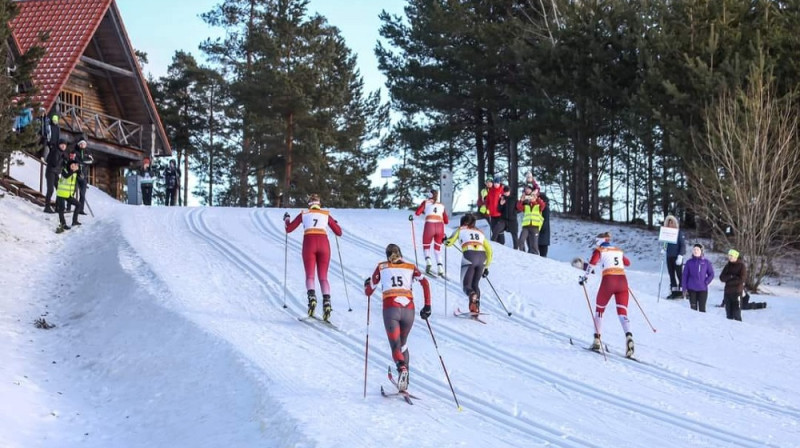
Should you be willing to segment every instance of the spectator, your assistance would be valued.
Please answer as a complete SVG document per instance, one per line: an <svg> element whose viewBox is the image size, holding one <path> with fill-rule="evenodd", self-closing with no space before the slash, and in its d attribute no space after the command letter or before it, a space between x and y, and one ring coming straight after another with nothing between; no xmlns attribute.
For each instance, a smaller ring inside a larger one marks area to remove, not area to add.
<svg viewBox="0 0 800 448"><path fill-rule="evenodd" d="M495 241L505 246L505 232L509 232L512 238L513 248L516 248L518 243L516 231L517 225L517 215L516 204L510 196L511 192L509 186L503 186L503 193L500 197L498 207L500 215L493 225L492 232L492 241Z"/></svg>
<svg viewBox="0 0 800 448"><path fill-rule="evenodd" d="M500 216L500 212L498 208L500 198L503 192L502 176L496 175L493 179L493 184L491 188L489 188L485 203L489 216L490 231L492 229L496 221Z"/></svg>
<svg viewBox="0 0 800 448"><path fill-rule="evenodd" d="M54 111L54 112L49 115L50 137L51 147L51 151L54 151L57 144L61 138L60 134L59 117L58 113Z"/></svg>
<svg viewBox="0 0 800 448"><path fill-rule="evenodd" d="M46 187L45 204L44 213L54 213L50 205L52 196L55 190L56 185L63 167L63 163L67 160L67 143L65 139L60 139L57 148L49 153L46 162L47 166L45 172Z"/></svg>
<svg viewBox="0 0 800 448"><path fill-rule="evenodd" d="M525 184L528 185L532 185L534 189L534 191L540 191L540 187L538 183L536 182L532 173L533 172L527 172L525 176Z"/></svg>
<svg viewBox="0 0 800 448"><path fill-rule="evenodd" d="M523 251L526 243L528 246L528 253L539 255L538 240L539 234L543 221L542 211L547 207L542 199L538 197L538 190L535 190L533 185L529 184L525 186L523 196L517 204L517 210L523 212L522 225L523 229L519 238L519 249Z"/></svg>
<svg viewBox="0 0 800 448"><path fill-rule="evenodd" d="M145 157L143 160L143 165L139 172L141 185L142 201L145 206L150 206L152 198L153 184L155 176L151 167L149 158Z"/></svg>
<svg viewBox="0 0 800 448"><path fill-rule="evenodd" d="M86 194L88 183L89 171L89 167L93 162L93 158L88 149L88 143L85 136L81 135L74 149L75 159L79 164L80 170L78 176L78 192L79 206L75 211L76 214L86 214L84 210L86 199Z"/></svg>
<svg viewBox="0 0 800 448"><path fill-rule="evenodd" d="M46 161L50 152L51 145L56 146L58 145L53 145L52 136L52 132L50 123L46 113L46 108L40 107L38 112L39 114L36 119L36 124L38 137L38 141L40 148L38 154L42 161Z"/></svg>
<svg viewBox="0 0 800 448"><path fill-rule="evenodd" d="M747 272L745 264L740 259L740 255L738 251L734 249L730 249L728 253L728 262L723 269L719 278L725 285L723 298L723 302L726 312L726 318L734 320L741 321L741 299L744 289L744 284L747 277Z"/></svg>
<svg viewBox="0 0 800 448"><path fill-rule="evenodd" d="M33 121L33 112L32 108L28 107L23 107L18 113L14 120L14 131L21 132L26 127ZM13 107L17 107L17 99L12 100Z"/></svg>
<svg viewBox="0 0 800 448"><path fill-rule="evenodd" d="M478 211L481 219L485 219L491 224L488 207L486 203L489 191L493 188L494 184L492 178L487 178L485 182L485 187L480 191L480 195L478 199Z"/></svg>
<svg viewBox="0 0 800 448"><path fill-rule="evenodd" d="M546 204L542 211L543 223L539 235L538 241L539 255L543 257L547 257L550 241L550 213L549 200L545 194L541 193L539 196L541 200Z"/></svg>
<svg viewBox="0 0 800 448"><path fill-rule="evenodd" d="M56 209L58 213L60 224L55 233L61 233L65 230L71 229L66 223L64 214L67 202L75 205L77 212L78 203L74 197L77 184L78 173L80 169L79 164L75 161L71 161L63 168L58 185L58 190L56 194ZM74 213L72 219L72 226L81 225L78 221L78 213Z"/></svg>
<svg viewBox="0 0 800 448"><path fill-rule="evenodd" d="M692 251L692 256L686 263L683 268L682 275L682 291L684 296L688 296L691 309L701 312L706 312L706 306L708 294L708 287L715 275L712 263L704 257L702 244L694 244Z"/></svg>
<svg viewBox="0 0 800 448"><path fill-rule="evenodd" d="M683 231L679 229L678 219L671 215L665 217L664 226L672 228L678 228L678 238L676 243L668 243L666 246L666 261L670 283L671 293L668 299L678 299L683 298L681 283L682 279L681 267L683 262L683 257L685 253L685 241Z"/></svg>
<svg viewBox="0 0 800 448"><path fill-rule="evenodd" d="M741 302L741 309L744 310L758 309L762 309L767 307L767 302L750 302L750 296L748 292L744 291Z"/></svg>
<svg viewBox="0 0 800 448"><path fill-rule="evenodd" d="M180 171L176 168L176 164L175 160L170 160L169 165L165 170L164 179L165 177L166 195L166 206L175 206L177 197L178 186L180 185Z"/></svg>

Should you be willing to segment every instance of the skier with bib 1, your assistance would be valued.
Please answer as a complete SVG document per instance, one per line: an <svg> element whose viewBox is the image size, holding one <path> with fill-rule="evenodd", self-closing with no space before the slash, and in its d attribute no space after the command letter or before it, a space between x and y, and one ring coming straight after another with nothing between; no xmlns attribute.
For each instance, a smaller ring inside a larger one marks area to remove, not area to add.
<svg viewBox="0 0 800 448"><path fill-rule="evenodd" d="M443 204L438 201L438 192L432 189L428 194L428 198L420 204L415 213L416 216L425 215L425 224L422 238L424 255L426 262L426 274L433 276L431 257L431 246L433 243L434 249L434 253L438 269L437 275L444 277L443 263L441 252L442 245L445 235L444 225L449 224L449 219L447 213ZM409 220L413 221L413 215L409 215Z"/></svg>
<svg viewBox="0 0 800 448"><path fill-rule="evenodd" d="M398 375L397 387L401 391L407 390L409 379L409 354L407 344L407 340L415 319L415 310L412 286L414 280L419 281L423 288L424 300L424 305L420 313L421 319L428 319L431 314L431 298L429 282L422 274L413 263L409 263L403 260L400 248L395 244L389 244L386 248L387 261L379 263L371 276L364 281L365 293L368 299L380 283L383 301L383 319L391 350L393 359L396 364Z"/></svg>
<svg viewBox="0 0 800 448"><path fill-rule="evenodd" d="M593 252L584 275L580 277L579 284L584 286L588 276L598 265L602 273L602 280L596 298L596 312L594 319L596 331L591 349L600 351L601 347L602 320L605 309L610 300L612 295L615 297L617 313L624 332L626 336L626 357L633 357L634 351L634 344L627 312L629 296L629 290L624 268L630 265L630 261L619 248L612 246L610 242L611 236L609 232L598 234L596 241L597 247Z"/></svg>
<svg viewBox="0 0 800 448"><path fill-rule="evenodd" d="M445 242L446 246L453 246L458 240L463 256L461 264L461 276L463 290L469 299L469 310L475 318L480 312L480 300L481 294L479 286L480 280L488 276L488 268L492 260L492 249L488 240L482 232L476 228L476 219L473 214L468 213L461 217L460 226Z"/></svg>
<svg viewBox="0 0 800 448"><path fill-rule="evenodd" d="M304 231L302 254L306 278L306 285L308 301L308 316L313 316L317 303L315 288L315 268L323 296L323 320L327 322L332 311L330 292L330 284L328 280L328 270L330 259L330 247L327 230L329 227L337 237L342 235L342 231L336 220L332 217L328 211L321 208L320 198L318 194L310 194L308 203L309 208L301 212L291 222L289 212L284 214L284 219L286 232L290 233L302 223Z"/></svg>

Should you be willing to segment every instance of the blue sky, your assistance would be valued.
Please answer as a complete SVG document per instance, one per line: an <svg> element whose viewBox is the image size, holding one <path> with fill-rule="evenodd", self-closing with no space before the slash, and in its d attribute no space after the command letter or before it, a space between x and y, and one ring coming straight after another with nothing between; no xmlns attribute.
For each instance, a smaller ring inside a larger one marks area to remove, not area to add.
<svg viewBox="0 0 800 448"><path fill-rule="evenodd" d="M148 54L149 63L144 70L158 77L164 75L175 51L180 50L188 51L201 58L198 45L208 37L222 35L218 29L208 27L198 15L211 9L222 0L117 0L117 4L134 47ZM380 88L385 92L384 79L377 68L377 61L374 55L374 48L379 37L378 31L380 24L378 16L382 9L394 14L401 14L405 0L311 0L308 7L309 12L317 12L326 17L331 24L339 28L348 45L358 57L358 64L368 92Z"/></svg>

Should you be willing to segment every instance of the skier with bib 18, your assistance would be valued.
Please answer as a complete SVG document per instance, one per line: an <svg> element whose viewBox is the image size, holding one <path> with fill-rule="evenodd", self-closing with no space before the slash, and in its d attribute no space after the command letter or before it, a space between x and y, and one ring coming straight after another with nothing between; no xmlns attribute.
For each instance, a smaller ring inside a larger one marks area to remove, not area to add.
<svg viewBox="0 0 800 448"><path fill-rule="evenodd" d="M303 211L290 221L290 216L288 212L284 214L284 219L286 232L290 233L302 223L304 231L302 254L306 278L306 285L308 301L308 316L313 316L317 303L315 288L315 268L323 296L323 320L327 322L332 311L330 292L330 284L328 280L328 270L330 259L330 246L327 231L329 227L337 237L342 235L342 231L336 220L332 217L328 211L321 208L320 198L318 194L310 194L308 202L309 209Z"/></svg>
<svg viewBox="0 0 800 448"><path fill-rule="evenodd" d="M467 212L461 219L459 229L445 241L446 246L452 246L458 241L463 255L461 266L462 287L469 300L469 310L475 318L480 312L480 300L481 294L479 286L480 280L488 276L488 268L492 260L492 249L488 240L482 232L476 228L476 217L472 214Z"/></svg>
<svg viewBox="0 0 800 448"><path fill-rule="evenodd" d="M617 313L624 332L626 336L626 357L634 357L634 344L627 312L629 296L629 290L624 268L630 265L630 261L619 248L612 246L610 242L611 236L609 232L598 234L596 242L597 246L593 252L584 275L580 277L579 284L584 286L590 273L594 271L595 266L599 265L602 273L602 278L596 298L596 312L594 319L596 331L591 349L599 351L601 347L602 320L605 309L610 300L612 295L615 297Z"/></svg>
<svg viewBox="0 0 800 448"><path fill-rule="evenodd" d="M438 269L437 275L444 277L443 262L441 255L442 242L445 236L444 226L450 222L447 213L443 204L438 201L438 192L432 189L428 194L428 198L420 204L415 213L416 216L425 215L425 224L422 238L424 255L426 262L426 274L433 276L431 257L431 246L433 243L434 249L434 253ZM413 215L409 215L409 220L413 222Z"/></svg>
<svg viewBox="0 0 800 448"><path fill-rule="evenodd" d="M370 277L364 281L365 293L368 299L380 283L382 288L383 308L383 319L391 350L393 359L396 364L398 375L397 387L401 391L407 390L409 379L409 354L407 344L407 340L415 319L415 312L412 284L413 280L419 281L423 288L424 300L424 305L420 313L421 319L428 319L431 314L431 298L429 282L414 265L403 260L400 248L395 244L389 244L386 248L387 261L380 262Z"/></svg>

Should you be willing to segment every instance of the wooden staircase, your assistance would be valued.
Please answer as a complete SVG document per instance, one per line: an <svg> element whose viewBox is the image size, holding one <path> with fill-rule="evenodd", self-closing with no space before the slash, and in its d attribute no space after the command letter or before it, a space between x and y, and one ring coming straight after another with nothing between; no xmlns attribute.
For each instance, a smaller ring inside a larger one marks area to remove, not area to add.
<svg viewBox="0 0 800 448"><path fill-rule="evenodd" d="M45 197L39 191L29 188L22 182L7 176L0 178L0 186L4 187L8 192L43 207L46 201ZM52 202L50 206L54 206Z"/></svg>

